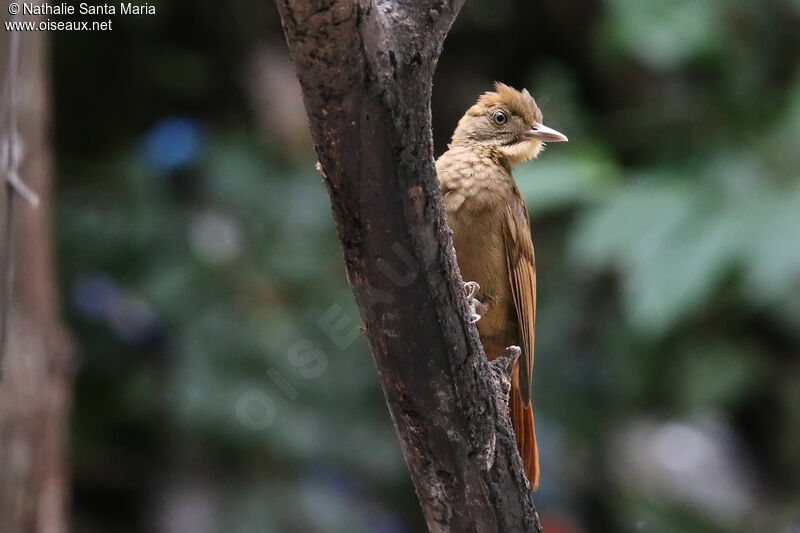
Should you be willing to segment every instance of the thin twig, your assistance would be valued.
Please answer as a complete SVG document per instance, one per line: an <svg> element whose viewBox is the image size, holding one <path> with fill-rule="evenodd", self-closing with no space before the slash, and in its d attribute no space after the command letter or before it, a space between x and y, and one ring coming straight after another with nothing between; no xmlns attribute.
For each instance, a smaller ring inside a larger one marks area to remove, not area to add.
<svg viewBox="0 0 800 533"><path fill-rule="evenodd" d="M15 196L18 195L34 207L38 206L39 198L20 178L18 173L19 161L18 123L17 108L17 81L19 62L20 32L12 31L9 37L9 49L7 65L5 114L6 118L6 166L5 171L6 206L3 247L2 281L3 291L0 295L0 379L2 379L3 363L7 349L12 308L14 279L16 219L14 210Z"/></svg>
<svg viewBox="0 0 800 533"><path fill-rule="evenodd" d="M7 184L11 190L9 193L14 193L24 199L31 207L36 208L39 204L39 197L29 186L22 181L16 172L9 172L7 176Z"/></svg>

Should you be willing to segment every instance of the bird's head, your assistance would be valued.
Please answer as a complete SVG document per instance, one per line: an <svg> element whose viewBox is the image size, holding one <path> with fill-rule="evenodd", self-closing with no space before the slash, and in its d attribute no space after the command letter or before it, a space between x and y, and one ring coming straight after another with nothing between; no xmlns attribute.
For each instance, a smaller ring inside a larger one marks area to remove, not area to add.
<svg viewBox="0 0 800 533"><path fill-rule="evenodd" d="M494 92L485 92L460 120L452 138L452 146L464 146L487 149L497 154L512 168L522 162L535 158L541 150L544 142L567 142L567 137L561 133L542 124L542 114L534 99L525 88L522 92L497 81Z"/></svg>

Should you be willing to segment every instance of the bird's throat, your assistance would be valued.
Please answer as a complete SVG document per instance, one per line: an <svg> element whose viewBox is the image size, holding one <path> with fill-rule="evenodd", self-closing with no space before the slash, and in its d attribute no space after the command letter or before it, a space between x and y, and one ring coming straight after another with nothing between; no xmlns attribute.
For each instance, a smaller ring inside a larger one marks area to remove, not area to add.
<svg viewBox="0 0 800 533"><path fill-rule="evenodd" d="M523 140L523 141L495 147L508 167L511 170L519 164L537 157L543 148L543 142L536 140Z"/></svg>

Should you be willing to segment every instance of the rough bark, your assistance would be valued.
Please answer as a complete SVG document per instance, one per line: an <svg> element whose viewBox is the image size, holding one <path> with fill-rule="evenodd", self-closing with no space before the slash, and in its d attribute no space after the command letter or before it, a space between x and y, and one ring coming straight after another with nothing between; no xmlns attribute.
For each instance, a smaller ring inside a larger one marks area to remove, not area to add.
<svg viewBox="0 0 800 533"><path fill-rule="evenodd" d="M48 138L49 100L44 32L26 32L21 35L17 95L19 130L22 146L21 177L40 195L41 205L35 210L16 199L16 273L11 327L0 390L0 530L9 533L60 533L66 530L65 510L66 490L65 447L69 392L69 372L67 362L67 343L59 320L53 268L49 215L52 168ZM0 82L4 82L4 71L10 32L0 32ZM0 204L0 213L6 206Z"/></svg>
<svg viewBox="0 0 800 533"><path fill-rule="evenodd" d="M276 0L302 89L315 145L330 195L349 280L365 325L383 390L429 529L433 532L460 532L538 531L539 527L508 418L502 387L496 383L470 319L435 174L431 130L430 98L433 74L443 40L464 0ZM503 360L494 369L502 376L509 367Z"/></svg>

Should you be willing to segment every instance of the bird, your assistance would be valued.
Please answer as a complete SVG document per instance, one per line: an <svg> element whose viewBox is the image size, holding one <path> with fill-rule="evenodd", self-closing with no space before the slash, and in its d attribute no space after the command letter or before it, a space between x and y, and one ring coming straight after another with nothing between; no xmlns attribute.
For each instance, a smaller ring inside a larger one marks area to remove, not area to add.
<svg viewBox="0 0 800 533"><path fill-rule="evenodd" d="M512 371L509 412L524 470L532 492L538 488L540 471L531 398L536 310L536 282L535 259L528 211L512 174L513 169L519 164L537 157L547 142L567 142L567 136L544 125L541 111L527 89L520 91L496 81L495 90L483 93L458 122L447 150L436 161L436 170L458 263L472 307L472 312L485 353L490 361L502 355L508 346L520 346L521 354Z"/></svg>

